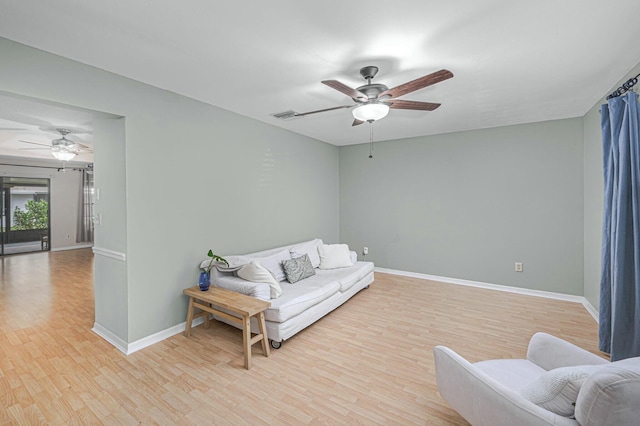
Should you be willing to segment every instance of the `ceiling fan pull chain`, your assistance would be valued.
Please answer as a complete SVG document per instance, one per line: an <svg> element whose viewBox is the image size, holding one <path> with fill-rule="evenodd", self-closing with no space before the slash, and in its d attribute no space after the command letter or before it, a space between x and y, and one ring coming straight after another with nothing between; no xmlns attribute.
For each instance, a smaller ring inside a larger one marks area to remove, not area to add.
<svg viewBox="0 0 640 426"><path fill-rule="evenodd" d="M373 158L372 152L373 150L373 130L372 125L373 127L373 121L369 121L370 127L370 153L369 157L370 159Z"/></svg>

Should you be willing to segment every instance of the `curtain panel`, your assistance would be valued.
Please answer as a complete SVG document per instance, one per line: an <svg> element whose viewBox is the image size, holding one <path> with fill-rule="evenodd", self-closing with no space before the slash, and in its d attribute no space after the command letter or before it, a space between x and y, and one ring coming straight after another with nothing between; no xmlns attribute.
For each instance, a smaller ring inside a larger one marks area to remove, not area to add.
<svg viewBox="0 0 640 426"><path fill-rule="evenodd" d="M604 209L602 243L602 270L600 292L599 345L601 350L610 354L612 361L631 357L640 356L640 126L640 111L637 93L629 92L622 96L610 99L601 109L601 122L603 142L604 186Z"/></svg>
<svg viewBox="0 0 640 426"><path fill-rule="evenodd" d="M81 170L80 187L78 209L78 220L76 234L76 243L92 243L94 238L93 221L93 206L94 202L93 197L93 171Z"/></svg>

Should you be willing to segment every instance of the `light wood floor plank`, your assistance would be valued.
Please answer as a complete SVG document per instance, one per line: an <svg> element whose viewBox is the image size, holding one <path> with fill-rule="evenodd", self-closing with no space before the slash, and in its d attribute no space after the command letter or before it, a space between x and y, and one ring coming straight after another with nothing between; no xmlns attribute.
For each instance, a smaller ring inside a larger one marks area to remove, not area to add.
<svg viewBox="0 0 640 426"><path fill-rule="evenodd" d="M252 370L244 370L241 331L215 321L210 329L195 327L189 339L180 334L126 357L91 331L94 320L92 280L93 258L89 249L5 257L1 259L0 310L0 424L218 424L223 425L256 424L312 425L317 424L366 424L466 425L465 421L440 398L436 385L432 350L438 344L451 347L472 362L487 359L524 357L529 338L537 331L551 332L597 354L597 324L580 304L377 273L375 282L338 309L286 342L268 358L261 356L262 348L255 344ZM174 303L187 304L178 288Z"/></svg>

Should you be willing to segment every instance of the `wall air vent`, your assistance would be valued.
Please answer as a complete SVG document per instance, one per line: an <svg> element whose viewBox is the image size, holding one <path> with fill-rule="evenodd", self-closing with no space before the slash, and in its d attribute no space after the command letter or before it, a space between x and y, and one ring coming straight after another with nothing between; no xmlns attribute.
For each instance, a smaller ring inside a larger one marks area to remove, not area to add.
<svg viewBox="0 0 640 426"><path fill-rule="evenodd" d="M295 111L291 110L288 110L283 112L271 114L274 117L283 120L291 120L299 117Z"/></svg>

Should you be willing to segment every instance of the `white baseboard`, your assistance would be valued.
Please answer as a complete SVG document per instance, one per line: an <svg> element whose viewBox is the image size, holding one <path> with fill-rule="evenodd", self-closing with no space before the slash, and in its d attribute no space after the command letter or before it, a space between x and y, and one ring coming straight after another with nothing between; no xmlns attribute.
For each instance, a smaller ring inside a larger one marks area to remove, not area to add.
<svg viewBox="0 0 640 426"><path fill-rule="evenodd" d="M127 343L111 332L97 323L94 323L93 331L126 355L128 355L147 347L180 333L184 332L186 324L186 321L169 328L131 343ZM193 320L192 327L202 324L204 321L204 317L200 317Z"/></svg>
<svg viewBox="0 0 640 426"><path fill-rule="evenodd" d="M185 332L186 321L174 326L138 340L129 344L127 355L152 345L173 336ZM202 324L204 321L204 317L198 317L192 321L192 327Z"/></svg>
<svg viewBox="0 0 640 426"><path fill-rule="evenodd" d="M373 269L377 272L435 281L451 284L461 285L533 296L573 302L581 303L596 322L600 321L598 312L585 297L573 295L508 286L439 276L388 269L375 267L377 268ZM126 355L128 355L166 339L184 331L186 323L186 321L131 343L127 343L105 328L94 322L93 331L106 340ZM193 321L192 326L196 326L201 324L205 321L203 317L199 317Z"/></svg>
<svg viewBox="0 0 640 426"><path fill-rule="evenodd" d="M374 270L378 272L390 274L435 281L452 284L468 286L512 293L553 299L581 303L597 323L599 320L599 313L585 297L560 293L537 290L508 286L467 280L447 277L402 271L376 267Z"/></svg>
<svg viewBox="0 0 640 426"><path fill-rule="evenodd" d="M107 329L99 324L94 322L94 326L92 330L95 333L110 343L114 346L119 350L125 354L127 354L127 343L123 340Z"/></svg>
<svg viewBox="0 0 640 426"><path fill-rule="evenodd" d="M49 250L53 252L62 251L73 250L78 249L89 248L93 247L93 243L88 243L90 244L85 244L62 247L52 248Z"/></svg>
<svg viewBox="0 0 640 426"><path fill-rule="evenodd" d="M591 315L595 320L598 324L599 322L599 312L585 297L582 303L585 308Z"/></svg>

